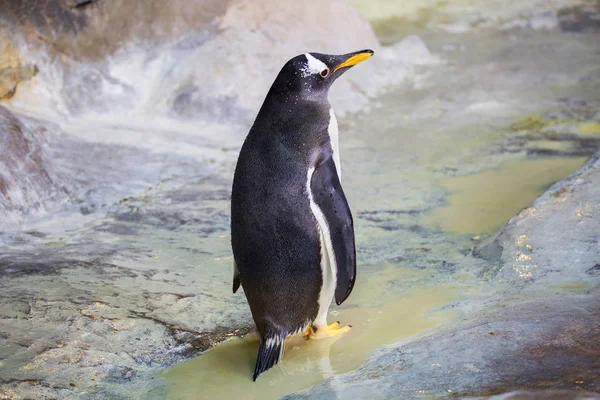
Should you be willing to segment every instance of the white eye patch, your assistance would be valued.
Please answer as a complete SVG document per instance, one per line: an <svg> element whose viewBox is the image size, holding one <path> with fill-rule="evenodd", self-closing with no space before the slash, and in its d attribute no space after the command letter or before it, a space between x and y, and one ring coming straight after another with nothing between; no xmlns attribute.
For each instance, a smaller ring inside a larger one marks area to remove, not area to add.
<svg viewBox="0 0 600 400"><path fill-rule="evenodd" d="M313 74L319 74L322 70L328 69L327 65L313 56L309 53L305 53L305 58L306 56L307 61L306 65L301 70L303 77L306 77Z"/></svg>

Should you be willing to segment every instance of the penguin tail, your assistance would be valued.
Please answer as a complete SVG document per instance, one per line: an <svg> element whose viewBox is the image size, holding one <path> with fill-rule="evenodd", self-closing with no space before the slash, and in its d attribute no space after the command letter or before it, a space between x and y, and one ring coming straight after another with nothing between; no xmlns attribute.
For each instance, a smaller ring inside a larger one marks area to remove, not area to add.
<svg viewBox="0 0 600 400"><path fill-rule="evenodd" d="M241 281L240 283L239 275L236 275L235 277L234 275L232 289L234 294L236 293L240 286Z"/></svg>
<svg viewBox="0 0 600 400"><path fill-rule="evenodd" d="M283 358L286 336L282 335L276 335L272 336L268 336L265 338L261 338L261 341L253 377L253 381L256 381L259 375L273 367L276 364Z"/></svg>

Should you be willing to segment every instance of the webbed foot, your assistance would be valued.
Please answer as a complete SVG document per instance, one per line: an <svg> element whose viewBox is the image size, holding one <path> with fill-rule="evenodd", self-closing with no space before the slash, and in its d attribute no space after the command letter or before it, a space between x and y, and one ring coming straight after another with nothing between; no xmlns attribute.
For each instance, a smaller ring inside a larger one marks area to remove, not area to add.
<svg viewBox="0 0 600 400"><path fill-rule="evenodd" d="M351 326L347 326L341 327L339 322L334 322L328 325L324 325L317 327L309 326L303 335L309 339L321 339L336 336L350 331Z"/></svg>

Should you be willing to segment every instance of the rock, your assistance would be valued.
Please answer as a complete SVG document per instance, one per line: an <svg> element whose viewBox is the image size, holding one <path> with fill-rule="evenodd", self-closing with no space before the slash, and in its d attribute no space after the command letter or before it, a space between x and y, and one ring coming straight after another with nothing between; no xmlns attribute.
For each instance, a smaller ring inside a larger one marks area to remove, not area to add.
<svg viewBox="0 0 600 400"><path fill-rule="evenodd" d="M558 15L561 30L568 32L575 32L579 33L584 32L600 32L600 19L597 17L600 12L600 5L596 2L595 4L591 3L585 4L572 4L559 10Z"/></svg>
<svg viewBox="0 0 600 400"><path fill-rule="evenodd" d="M244 294L232 295L229 233L229 194L236 151L250 122L275 74L288 57L307 51L343 52L373 46L378 56L348 73L331 94L337 114L368 109L370 98L390 84L427 76L424 66L443 62L415 35L381 50L369 25L356 11L340 0L299 2L251 1L0 0L1 20L11 52L10 68L34 68L40 71L27 79L24 72L7 85L13 96L2 100L12 109L47 115L77 137L60 133L60 129L3 109L2 122L13 133L0 137L0 150L16 145L18 151L0 153L1 179L9 189L3 200L9 211L1 210L0 241L7 244L0 253L0 398L126 398L155 389L161 399L160 370L202 352L227 337L244 333L253 325ZM324 396L339 381L341 398L357 393L380 394L393 387L393 397L410 398L419 390L486 396L523 387L596 390L597 331L589 322L597 319L598 260L575 266L575 281L564 282L568 274L544 269L527 281L515 275L507 264L515 250L509 242L521 231L517 222L477 253L486 259L472 257L462 240L421 226L418 215L443 201L442 190L420 182L429 162L419 150L433 148L429 156L445 155L447 143L458 143L448 159L490 134L471 119L461 120L460 132L452 122L463 118L462 109L486 113L485 120L508 102L498 90L510 97L520 80L534 99L542 54L556 45L554 36L519 50L511 40L503 48L539 56L527 73L516 73L512 67L531 57L510 58L492 42L490 62L511 61L502 67L463 67L477 51L460 44L455 61L440 73L437 90L406 91L381 101L380 107L389 109L377 120L366 118L363 133L346 136L348 168L360 177L347 188L357 196L357 222L365 231L359 250L364 273L389 261L414 269L418 279L385 281L396 291L407 287L478 276L488 280L482 291L502 285L506 294L479 302L460 299L446 307L473 310L464 321L381 350L360 371L323 383L311 392ZM27 209L44 211L63 196L73 200L60 211L48 213L52 220L23 221ZM533 219L522 219L540 262L550 259ZM579 85L593 81L591 72L583 75L558 64ZM571 207L585 192L587 173L574 180L584 188L563 202ZM489 77L493 87L479 88L473 77ZM591 123L598 110L592 103L584 119ZM7 216L24 227L4 230ZM19 187L21 169L33 182ZM574 84L564 95L584 93ZM496 39L504 44L507 35L495 32ZM491 45L484 36L477 50ZM577 63L593 71L591 60ZM592 229L581 231L590 242ZM569 231L573 232L572 220L564 220ZM526 100L517 95L519 111ZM584 250L585 243L567 243ZM549 98L558 92L543 90ZM580 48L577 40L568 47ZM562 223L559 215L547 214Z"/></svg>
<svg viewBox="0 0 600 400"><path fill-rule="evenodd" d="M150 270L146 266L133 268L97 261L65 260L65 251L57 244L51 252L36 251L35 259L40 258L38 271L26 270L27 265L36 261L22 260L10 254L0 254L0 318L3 322L0 326L0 360L9 360L0 364L0 397L12 398L17 395L26 398L67 398L76 394L89 398L114 398L114 396L94 396L90 394L104 386L138 379L150 382L149 375L156 370L200 353L231 336L248 332L241 326L251 326L243 297L221 299L204 293L192 281L184 287L172 279L179 275ZM89 291L88 279L104 289ZM129 288L121 286L124 281L139 281ZM157 292L157 286L163 288L169 287L174 293ZM238 328L224 327L224 322ZM178 294L188 289L190 294Z"/></svg>
<svg viewBox="0 0 600 400"><path fill-rule="evenodd" d="M600 394L596 393L588 392L564 390L546 390L542 391L518 391L487 397L467 398L470 400L587 400L600 399Z"/></svg>
<svg viewBox="0 0 600 400"><path fill-rule="evenodd" d="M0 100L9 99L16 93L17 86L22 82L31 79L37 72L37 67L33 64L29 64L22 60L22 58L18 50L14 45L9 38L5 36L8 29L0 20Z"/></svg>
<svg viewBox="0 0 600 400"><path fill-rule="evenodd" d="M291 395L286 399L367 398L416 398L423 396L446 398L504 393L519 389L546 389L600 392L600 327L597 322L600 318L600 276L594 272L600 261L600 151L575 173L552 187L509 222L498 236L494 237L476 252L492 261L482 275L506 287L503 294L483 309L444 329L405 340L379 350L355 371L329 379L307 390ZM505 399L553 398L514 393L492 398ZM573 392L567 398L599 398Z"/></svg>
<svg viewBox="0 0 600 400"><path fill-rule="evenodd" d="M59 139L48 142L41 153L53 160L52 169L60 167L61 175L83 183L84 190L73 190L74 204L50 213L54 220L34 224L37 230L23 228L5 229L5 220L0 220L0 317L0 397L47 398L122 398L114 394L96 394L102 387L132 381L150 382L155 370L196 355L230 336L246 333L252 322L244 296L231 294L231 267L230 248L228 237L220 237L229 230L228 206L230 182L209 175L200 159L152 153L140 148L84 142L64 134ZM150 187L158 181L168 188L158 193ZM156 243L142 243L148 237L160 238ZM28 126L16 120L22 130ZM30 120L22 118L29 125L34 126ZM51 226L59 226L57 234Z"/></svg>
<svg viewBox="0 0 600 400"><path fill-rule="evenodd" d="M62 183L61 175L55 169L45 147L50 134L47 130L35 128L5 108L0 105L0 215L2 215L2 225L18 222L23 215L30 212L39 213L45 211L45 206L48 202L66 197L66 190Z"/></svg>
<svg viewBox="0 0 600 400"><path fill-rule="evenodd" d="M312 1L300 3L283 3L270 0L262 0L257 3L242 1L228 8L225 14L217 20L219 34L191 53L184 62L178 63L174 77L188 76L193 88L179 88L174 94L181 93L188 98L186 108L175 109L177 113L191 114L190 108L196 111L206 109L206 103L214 101L207 93L218 95L217 103L227 108L236 107L249 111L249 118L259 107L274 78L287 60L295 55L311 51L327 53L346 53L353 49L372 48L378 51L378 42L368 22L362 18L358 12L341 0L330 0L326 2ZM349 77L345 83L341 79L336 92L346 96L351 95L353 99L362 97L369 83ZM367 71L363 70L360 76L366 76Z"/></svg>
<svg viewBox="0 0 600 400"><path fill-rule="evenodd" d="M3 0L0 8L10 10L0 18L11 29L10 42L26 43L28 50L25 63L37 65L40 76L10 102L17 107L50 109L66 115L79 115L92 112L101 113L117 108L148 111L176 117L227 120L236 119L251 122L275 76L286 61L296 55L310 51L336 53L344 53L364 48L379 50L378 42L368 22L352 7L343 0L312 1L299 3L270 0L225 2L213 1L136 2L120 0L110 2L62 0L25 1L19 4ZM366 63L339 82L333 94L334 101L339 100L338 112L355 111L366 105L372 92L383 88L390 83L379 78L375 72L380 61ZM393 77L397 82L406 74L406 68L397 67Z"/></svg>
<svg viewBox="0 0 600 400"><path fill-rule="evenodd" d="M199 2L176 0L167 2L160 0L137 1L119 0L104 1L90 0L22 0L17 2L10 0L0 0L0 8L3 12L0 18L11 30L10 38L21 39L30 46L40 47L51 56L63 56L79 61L101 61L107 56L119 50L123 45L136 40L145 41L146 46L163 44L191 30L197 31L209 28L215 18L224 13L230 1L211 0Z"/></svg>
<svg viewBox="0 0 600 400"><path fill-rule="evenodd" d="M499 236L489 247L499 246L503 248L501 260L503 265L496 279L516 285L524 285L534 282L548 286L569 282L585 282L589 276L587 271L600 261L600 176L600 153L596 153L583 167L566 179L554 185L528 207L512 218Z"/></svg>
<svg viewBox="0 0 600 400"><path fill-rule="evenodd" d="M438 64L441 60L439 57L431 53L424 42L419 36L413 35L409 35L394 45L388 46L382 49L382 56L394 62L402 62L408 64L425 65Z"/></svg>
<svg viewBox="0 0 600 400"><path fill-rule="evenodd" d="M588 13L586 21L592 27L595 21L592 14L593 4L584 0L553 0L535 3L535 7L524 2L508 4L498 0L477 0L459 4L453 3L441 3L435 0L417 1L405 1L401 2L386 0L365 1L357 0L351 0L352 4L356 6L361 12L380 27L384 24L408 25L425 26L431 29L439 29L455 33L482 28L490 28L529 27L533 29L548 29L556 27L558 21L556 10L563 9L569 10L557 13L567 20L567 15L574 19L570 14L579 14Z"/></svg>
<svg viewBox="0 0 600 400"><path fill-rule="evenodd" d="M62 125L76 120L85 127L80 134L85 140L102 136L93 128L105 122L102 115L110 114L111 124L130 124L132 114L145 121L150 116L174 120L191 119L227 122L229 131L234 123L250 124L277 72L290 57L309 51L341 53L369 47L379 52L378 42L368 22L343 0L316 1L297 3L271 0L226 2L216 1L133 1L27 0L19 2L0 0L0 57L0 99L12 108L36 115L41 115ZM331 97L338 115L367 108L371 97L394 81L398 83L414 72L413 66L438 62L419 37L412 37L349 73L334 88ZM1 173L0 184L4 186L0 210L11 210L13 223L30 211L42 211L46 200L67 192L67 186L59 184L48 159L43 159L45 133L30 134L22 125L17 124L11 136L22 135L35 149L30 160L25 160L20 153L5 156L2 162L15 164ZM17 163L27 164L28 171L39 170L16 185ZM234 131L238 137L248 132L245 126Z"/></svg>
<svg viewBox="0 0 600 400"><path fill-rule="evenodd" d="M460 324L439 332L410 339L381 349L372 356L358 370L325 381L308 390L286 397L288 399L326 399L334 397L338 399L369 398L398 398L409 399L430 396L436 398L455 398L461 395L475 395L479 393L501 393L519 388L540 388L600 390L600 330L593 320L600 318L597 290L594 299L565 300L563 296L546 297L543 301L529 302L518 298L508 299Z"/></svg>
<svg viewBox="0 0 600 400"><path fill-rule="evenodd" d="M512 134L508 135L504 140L496 145L493 152L504 152L508 153L525 152L528 156L561 157L592 157L600 146L600 138L596 133L600 128L596 123L582 124L578 121L588 118L593 120L595 111L600 106L600 102L592 102L580 101L578 102L564 102L565 108L558 112L549 113L547 116L529 115L512 124L509 128ZM559 114L571 114L567 119Z"/></svg>

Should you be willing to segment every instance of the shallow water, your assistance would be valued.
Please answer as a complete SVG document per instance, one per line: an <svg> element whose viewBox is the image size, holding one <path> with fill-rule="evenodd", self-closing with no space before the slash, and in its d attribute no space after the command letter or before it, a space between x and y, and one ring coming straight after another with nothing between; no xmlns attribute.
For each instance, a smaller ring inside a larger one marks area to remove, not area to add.
<svg viewBox="0 0 600 400"><path fill-rule="evenodd" d="M506 222L534 200L549 186L573 172L585 162L586 158L578 157L574 158L552 158L524 159L507 161L497 168L479 173L463 176L451 177L440 181L441 186L449 192L448 201L450 205L438 208L423 216L423 222L438 227L450 233L474 235L478 234L491 233L503 226Z"/></svg>
<svg viewBox="0 0 600 400"><path fill-rule="evenodd" d="M410 280L425 271L403 270L390 266L363 279L343 308L331 307L330 321L339 320L342 325L352 324L351 331L341 336L322 340L307 340L299 335L289 338L286 344L285 360L254 382L250 379L254 366L259 338L254 334L229 340L198 358L181 364L167 371L162 378L166 380L168 399L223 398L275 398L313 385L324 379L355 369L379 346L392 343L409 336L434 328L458 315L455 310L440 310L457 296L459 285L442 285L435 287L422 287L411 289L395 295L381 290L396 280ZM469 286L463 284L462 291L469 290Z"/></svg>
<svg viewBox="0 0 600 400"><path fill-rule="evenodd" d="M288 339L283 362L261 376L257 382L251 381L258 345L258 337L254 334L228 340L199 357L171 368L157 377L161 389L158 398L166 395L168 399L221 398L276 398L311 386L323 380L356 369L376 348L428 331L462 316L464 311L454 306L459 298L466 299L484 298L500 289L473 277L469 270L474 260L462 259L462 265L452 272L444 271L444 261L419 268L409 257L398 257L396 263L359 267L359 277L354 292L343 306L330 308L329 322L339 320L342 325L353 325L352 331L340 337L309 342L299 335ZM426 226L439 227L452 234L476 234L491 233L545 190L547 186L573 172L584 162L584 158L540 158L505 161L497 168L464 176L452 177L439 181L439 185L449 192L448 201L451 205L438 207L420 217L409 215L408 219L421 219ZM390 240L380 230L359 227L357 233L357 243L370 243L374 235L383 242ZM448 260L461 250L460 240L453 250L440 246L432 251L435 258L441 252ZM405 238L404 246L410 246L416 239L424 246L423 235L411 235L400 231L393 236ZM390 218L401 224L406 216L401 213ZM423 256L431 251L429 247L423 247L419 251ZM563 290L576 290L567 285Z"/></svg>

